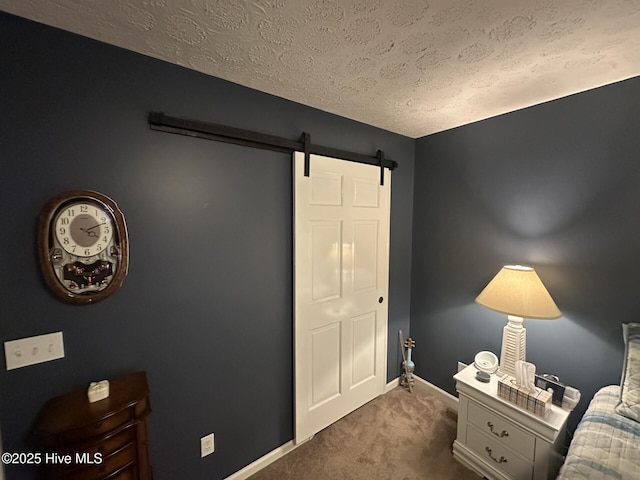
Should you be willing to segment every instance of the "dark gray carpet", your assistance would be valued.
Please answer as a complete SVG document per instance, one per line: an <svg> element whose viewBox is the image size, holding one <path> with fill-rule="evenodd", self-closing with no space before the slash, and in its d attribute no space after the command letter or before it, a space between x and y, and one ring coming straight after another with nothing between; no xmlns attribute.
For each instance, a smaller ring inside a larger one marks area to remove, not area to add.
<svg viewBox="0 0 640 480"><path fill-rule="evenodd" d="M249 480L365 480L384 480L388 479L407 480L480 480L478 476L455 461L451 452L453 442L456 436L456 413L450 410L423 385L417 383L412 394L402 387L398 387L374 400L317 434L314 438L252 476Z"/></svg>

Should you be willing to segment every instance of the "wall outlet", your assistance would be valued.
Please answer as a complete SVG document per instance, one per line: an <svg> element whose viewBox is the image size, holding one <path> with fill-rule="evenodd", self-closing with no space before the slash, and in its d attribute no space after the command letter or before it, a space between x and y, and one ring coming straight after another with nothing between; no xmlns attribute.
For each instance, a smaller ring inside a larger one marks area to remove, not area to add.
<svg viewBox="0 0 640 480"><path fill-rule="evenodd" d="M64 357L64 348L62 331L53 333L4 342L6 365L7 370L15 369L27 366L58 359Z"/></svg>
<svg viewBox="0 0 640 480"><path fill-rule="evenodd" d="M205 436L201 438L201 458L202 458L214 452L215 448L214 433Z"/></svg>

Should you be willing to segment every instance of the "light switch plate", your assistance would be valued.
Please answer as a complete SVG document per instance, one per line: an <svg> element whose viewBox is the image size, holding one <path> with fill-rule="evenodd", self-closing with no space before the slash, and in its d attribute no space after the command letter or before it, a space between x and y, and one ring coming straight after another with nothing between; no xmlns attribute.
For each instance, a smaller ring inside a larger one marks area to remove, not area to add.
<svg viewBox="0 0 640 480"><path fill-rule="evenodd" d="M48 361L59 359L64 357L64 349L62 332L55 332L53 333L31 337L4 342L6 365L6 370L11 370Z"/></svg>

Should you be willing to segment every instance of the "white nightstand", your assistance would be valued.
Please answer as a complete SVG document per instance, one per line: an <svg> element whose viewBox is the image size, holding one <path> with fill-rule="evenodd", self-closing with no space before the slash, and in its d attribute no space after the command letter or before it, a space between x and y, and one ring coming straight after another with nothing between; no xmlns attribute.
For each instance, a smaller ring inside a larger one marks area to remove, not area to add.
<svg viewBox="0 0 640 480"><path fill-rule="evenodd" d="M566 423L570 412L552 404L544 419L538 417L497 396L498 377L493 374L489 383L482 383L475 379L477 369L471 364L454 376L459 397L457 436L453 446L453 455L461 463L489 479L516 480L540 480L555 479L563 458L557 453L564 445Z"/></svg>

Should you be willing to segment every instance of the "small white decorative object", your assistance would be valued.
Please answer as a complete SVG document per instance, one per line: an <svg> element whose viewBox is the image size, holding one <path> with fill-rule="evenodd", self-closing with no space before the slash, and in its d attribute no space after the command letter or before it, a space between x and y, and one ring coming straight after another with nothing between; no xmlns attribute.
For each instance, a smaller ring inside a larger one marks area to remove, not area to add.
<svg viewBox="0 0 640 480"><path fill-rule="evenodd" d="M109 380L104 380L99 382L91 382L88 388L87 393L88 399L90 403L93 403L106 398L109 396Z"/></svg>
<svg viewBox="0 0 640 480"><path fill-rule="evenodd" d="M493 353L489 351L482 351L477 353L474 359L474 365L477 369L491 374L495 372L498 368L498 360L497 356Z"/></svg>

